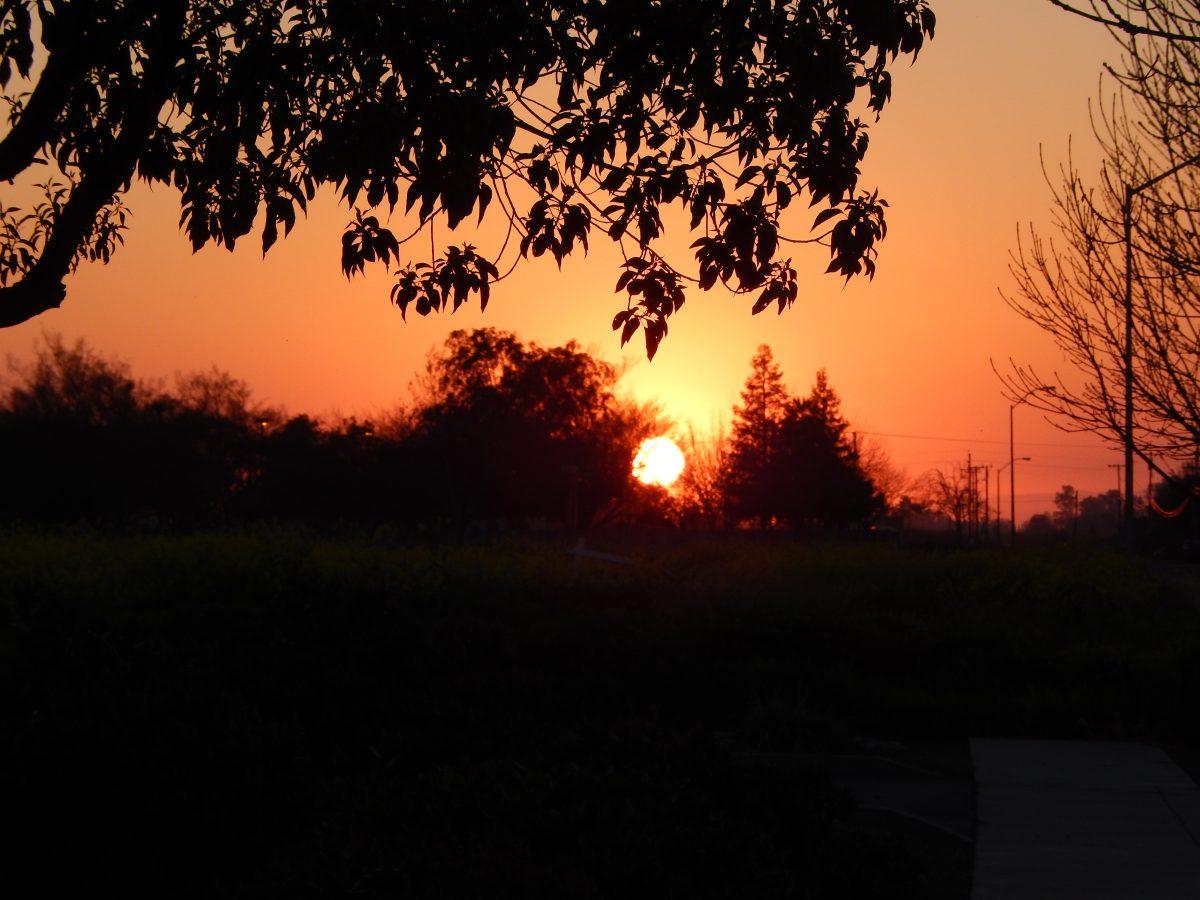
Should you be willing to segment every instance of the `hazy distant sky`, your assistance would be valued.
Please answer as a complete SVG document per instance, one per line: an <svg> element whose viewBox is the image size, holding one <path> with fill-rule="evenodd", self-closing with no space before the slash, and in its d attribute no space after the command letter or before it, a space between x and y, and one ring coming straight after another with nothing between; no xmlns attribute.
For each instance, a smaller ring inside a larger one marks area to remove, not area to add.
<svg viewBox="0 0 1200 900"><path fill-rule="evenodd" d="M961 438L955 442L884 437L894 459L914 477L934 465L951 466L972 451L977 462L1007 461L1007 407L988 362L1013 357L1053 370L1059 357L1038 332L1006 308L997 290L1011 286L1006 264L1018 221L1046 222L1049 196L1039 167L1039 144L1052 166L1065 158L1069 136L1075 135L1076 159L1093 160L1087 102L1096 93L1102 61L1116 54L1105 32L1055 10L1044 0L934 0L939 32L914 65L897 68L893 102L874 129L863 185L878 185L892 206L876 281L842 284L824 274L824 252L800 259L801 298L788 314L749 316L751 300L716 291L691 295L652 365L633 344L624 355L634 363L623 383L640 398L657 398L672 415L702 425L729 414L757 344L771 344L793 389L807 389L817 368L826 367L855 427L871 432ZM596 234L590 256L567 260L560 274L550 260L530 260L496 290L486 315L472 307L452 316L402 319L386 298L391 281L382 270L347 283L339 271L339 237L350 215L327 195L264 262L253 237L233 253L211 247L194 256L178 230L179 196L138 187L128 199L134 214L126 246L109 266L86 266L71 280L65 307L0 334L0 351L25 359L41 333L54 330L129 361L140 376L159 377L215 364L249 381L260 398L296 411L368 415L403 398L414 370L451 329L487 325L514 330L527 339L553 344L573 338L612 360L623 358L609 322L622 303L612 292L618 258L605 237ZM1020 470L1018 519L1048 505L1055 488L1068 481L1088 493L1115 486L1116 453L1100 450L1089 439L1056 432L1028 408L1018 410L1018 454L1036 458ZM689 234L681 227L669 236L675 259L686 259ZM793 206L799 232L812 213ZM488 247L489 228L478 241Z"/></svg>

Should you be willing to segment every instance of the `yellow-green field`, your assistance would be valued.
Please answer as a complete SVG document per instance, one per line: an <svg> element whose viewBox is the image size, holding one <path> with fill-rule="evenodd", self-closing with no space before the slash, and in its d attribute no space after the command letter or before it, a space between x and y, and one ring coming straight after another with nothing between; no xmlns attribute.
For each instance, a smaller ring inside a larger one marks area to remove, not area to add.
<svg viewBox="0 0 1200 900"><path fill-rule="evenodd" d="M744 751L855 753L868 741L960 741L970 736L1094 737L1196 743L1200 733L1200 622L1190 599L1155 563L1066 547L1010 554L904 550L886 546L807 546L781 541L660 537L596 539L596 547L632 556L636 567L573 560L553 542L416 547L280 533L120 537L11 533L0 538L0 664L3 785L18 873L52 889L119 883L133 896L602 897L964 896L963 859L865 824L820 775L784 777L739 763Z"/></svg>

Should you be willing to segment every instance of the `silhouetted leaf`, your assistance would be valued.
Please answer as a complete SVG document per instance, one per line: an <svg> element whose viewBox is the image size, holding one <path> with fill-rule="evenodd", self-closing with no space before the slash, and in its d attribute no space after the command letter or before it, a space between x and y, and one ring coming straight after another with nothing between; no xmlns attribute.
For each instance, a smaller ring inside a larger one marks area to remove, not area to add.
<svg viewBox="0 0 1200 900"><path fill-rule="evenodd" d="M629 318L625 323L621 337L621 347L626 344L636 331L639 325L639 321L635 318Z"/></svg>

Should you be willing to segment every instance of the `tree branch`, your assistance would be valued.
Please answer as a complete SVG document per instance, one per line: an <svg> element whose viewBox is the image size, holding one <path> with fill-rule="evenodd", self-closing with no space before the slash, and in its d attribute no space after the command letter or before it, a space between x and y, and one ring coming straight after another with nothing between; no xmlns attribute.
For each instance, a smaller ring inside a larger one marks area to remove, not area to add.
<svg viewBox="0 0 1200 900"><path fill-rule="evenodd" d="M175 0L162 12L157 29L158 56L147 65L141 87L121 119L119 132L108 149L91 163L53 224L53 230L37 261L18 283L0 289L0 328L20 324L45 311L60 306L65 295L64 280L71 270L80 248L92 233L97 216L119 190L132 180L139 156L158 122L160 113L174 90L174 69L181 43L186 5L182 0Z"/></svg>
<svg viewBox="0 0 1200 900"><path fill-rule="evenodd" d="M59 51L49 58L27 103L8 134L0 142L0 181L10 182L31 165L39 150L56 137L56 121L70 93L72 82L81 69L78 56Z"/></svg>
<svg viewBox="0 0 1200 900"><path fill-rule="evenodd" d="M1132 36L1156 37L1174 41L1193 43L1200 43L1200 35L1168 30L1136 24L1123 16L1117 15L1106 17L1096 12L1094 6L1091 12L1073 5L1065 0L1047 0L1055 7L1098 24L1120 31Z"/></svg>

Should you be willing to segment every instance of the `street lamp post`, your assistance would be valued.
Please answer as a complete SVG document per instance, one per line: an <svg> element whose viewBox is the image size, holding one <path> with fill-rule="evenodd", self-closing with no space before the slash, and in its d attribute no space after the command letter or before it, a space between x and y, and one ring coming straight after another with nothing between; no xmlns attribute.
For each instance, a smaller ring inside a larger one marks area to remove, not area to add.
<svg viewBox="0 0 1200 900"><path fill-rule="evenodd" d="M1127 535L1131 533L1134 517L1134 486L1133 387L1134 381L1133 358L1133 328L1134 322L1132 297L1133 279L1132 209L1135 197L1190 166L1200 164L1200 154L1189 158L1139 185L1126 185L1124 203L1122 208L1125 252L1124 321L1123 371L1124 377L1124 491L1123 520Z"/></svg>

